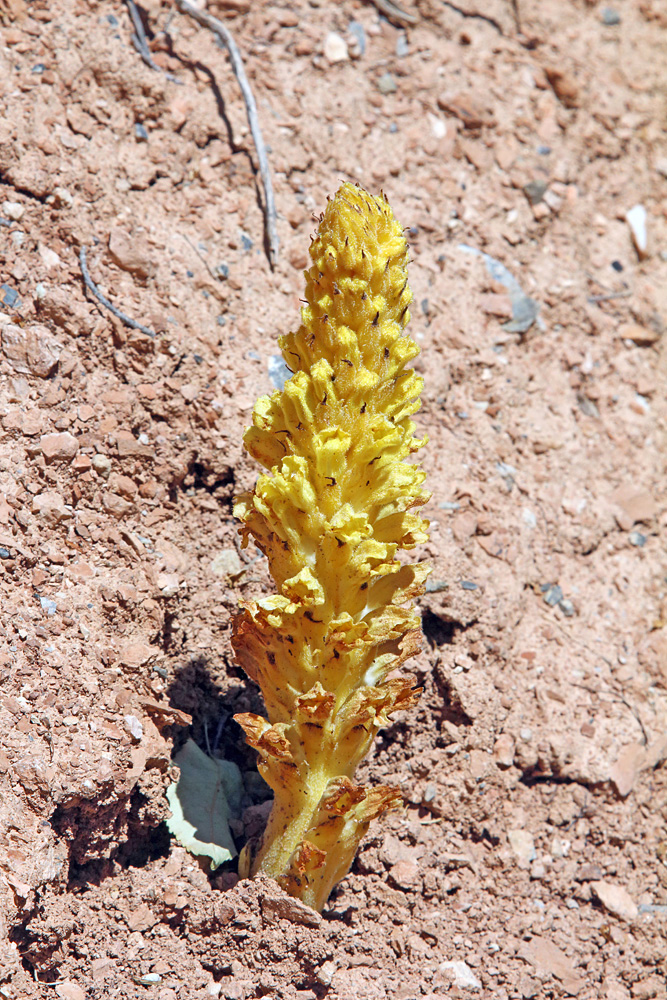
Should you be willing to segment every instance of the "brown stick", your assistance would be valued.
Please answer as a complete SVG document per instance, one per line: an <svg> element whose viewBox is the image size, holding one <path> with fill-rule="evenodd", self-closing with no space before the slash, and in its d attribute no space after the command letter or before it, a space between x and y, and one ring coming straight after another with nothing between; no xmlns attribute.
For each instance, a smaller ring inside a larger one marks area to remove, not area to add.
<svg viewBox="0 0 667 1000"><path fill-rule="evenodd" d="M90 276L87 265L87 258L86 249L83 245L80 250L79 258L80 266L85 285L99 301L103 305L116 317L122 321L128 327L139 330L152 338L156 336L152 330L141 324L125 314L110 302L100 291Z"/></svg>
<svg viewBox="0 0 667 1000"><path fill-rule="evenodd" d="M261 132L255 99L249 84L240 52L231 34L225 25L214 17L193 7L187 0L176 0L176 6L183 13L187 14L214 33L226 49L245 102L249 125L256 149L265 196L265 221L267 234L270 264L275 267L278 254L277 218L268 158Z"/></svg>

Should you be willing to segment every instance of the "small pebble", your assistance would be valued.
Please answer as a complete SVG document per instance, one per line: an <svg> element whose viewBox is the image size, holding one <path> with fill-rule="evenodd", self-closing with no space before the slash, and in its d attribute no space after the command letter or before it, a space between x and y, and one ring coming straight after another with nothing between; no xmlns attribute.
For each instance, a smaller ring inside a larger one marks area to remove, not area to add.
<svg viewBox="0 0 667 1000"><path fill-rule="evenodd" d="M575 614L575 608L573 603L568 599L563 598L562 600L558 602L558 605L563 614L567 617L573 617Z"/></svg>
<svg viewBox="0 0 667 1000"><path fill-rule="evenodd" d="M136 716L128 714L124 718L125 726L130 734L136 741L140 741L143 735L143 727L140 721Z"/></svg>
<svg viewBox="0 0 667 1000"><path fill-rule="evenodd" d="M500 475L504 477L513 478L518 474L518 470L511 464L500 461L496 463L496 468Z"/></svg>
<svg viewBox="0 0 667 1000"><path fill-rule="evenodd" d="M428 784L424 792L423 797L423 802L430 802L434 800L436 796L437 792L436 786L433 784Z"/></svg>
<svg viewBox="0 0 667 1000"><path fill-rule="evenodd" d="M547 183L541 179L536 179L524 185L523 190L530 204L535 205L541 202L547 189Z"/></svg>
<svg viewBox="0 0 667 1000"><path fill-rule="evenodd" d="M409 45L407 36L404 32L398 35L395 48L396 56L402 58L409 54Z"/></svg>
<svg viewBox="0 0 667 1000"><path fill-rule="evenodd" d="M363 57L366 50L366 37L363 25L357 21L351 21L348 27L348 31L351 37L350 43L348 45L349 53L351 58L356 59Z"/></svg>
<svg viewBox="0 0 667 1000"><path fill-rule="evenodd" d="M620 14L612 7L604 7L601 13L601 18L604 25L609 26L614 26L620 24L621 20Z"/></svg>
<svg viewBox="0 0 667 1000"><path fill-rule="evenodd" d="M40 597L40 601L42 608L47 614L48 616L52 616L56 614L57 608L56 602L46 597Z"/></svg>
<svg viewBox="0 0 667 1000"><path fill-rule="evenodd" d="M461 581L461 586L463 590L470 591L474 591L478 589L478 585L471 581Z"/></svg>
<svg viewBox="0 0 667 1000"><path fill-rule="evenodd" d="M220 277L225 278L229 278L229 267L226 263L221 263L214 268L214 272Z"/></svg>
<svg viewBox="0 0 667 1000"><path fill-rule="evenodd" d="M538 861L534 861L531 866L530 871L530 878L533 880L540 880L545 877L547 872L546 867L542 862Z"/></svg>
<svg viewBox="0 0 667 1000"><path fill-rule="evenodd" d="M7 201L2 204L2 209L5 215L9 220L18 221L22 218L25 210L24 206L19 202Z"/></svg>
<svg viewBox="0 0 667 1000"><path fill-rule="evenodd" d="M92 467L104 478L108 478L110 474L112 466L112 463L108 456L101 454L96 454L92 459Z"/></svg>
<svg viewBox="0 0 667 1000"><path fill-rule="evenodd" d="M451 980L454 986L460 989L477 990L482 990L482 984L469 966L463 961L457 960L443 962L439 966L439 972Z"/></svg>
<svg viewBox="0 0 667 1000"><path fill-rule="evenodd" d="M647 539L646 536L638 531L633 531L629 533L628 539L631 545L642 548L645 544Z"/></svg>
<svg viewBox="0 0 667 1000"><path fill-rule="evenodd" d="M162 980L161 975L157 973L147 973L138 979L139 984L144 985L150 985L159 984Z"/></svg>
<svg viewBox="0 0 667 1000"><path fill-rule="evenodd" d="M215 575L221 577L234 577L242 572L244 565L235 548L224 548L215 556L210 565L211 572Z"/></svg>
<svg viewBox="0 0 667 1000"><path fill-rule="evenodd" d="M532 739L532 730L527 727L521 729L519 734L522 740L529 743Z"/></svg>
<svg viewBox="0 0 667 1000"><path fill-rule="evenodd" d="M635 920L638 915L637 905L624 887L604 881L595 881L590 883L593 893L599 900L607 911L629 922Z"/></svg>
<svg viewBox="0 0 667 1000"><path fill-rule="evenodd" d="M7 284L2 284L0 287L0 304L1 304L9 308L16 308L20 303L20 297L17 291Z"/></svg>
<svg viewBox="0 0 667 1000"><path fill-rule="evenodd" d="M39 63L31 68L31 73L38 75L42 74L46 71L47 67L43 63Z"/></svg>
<svg viewBox="0 0 667 1000"><path fill-rule="evenodd" d="M438 505L440 509L450 510L454 511L460 509L461 505L459 502L453 501L443 501Z"/></svg>
<svg viewBox="0 0 667 1000"><path fill-rule="evenodd" d="M4 547L0 547L0 559L8 559L10 558L10 554L9 550Z"/></svg>
<svg viewBox="0 0 667 1000"><path fill-rule="evenodd" d="M645 208L642 204L637 204L627 211L625 217L630 229L633 242L639 258L642 259L647 256L647 213Z"/></svg>
<svg viewBox="0 0 667 1000"><path fill-rule="evenodd" d="M558 585L546 584L541 586L544 601L551 607L558 605L562 601L564 596L561 587Z"/></svg>
<svg viewBox="0 0 667 1000"><path fill-rule="evenodd" d="M241 235L241 241L243 249L248 252L252 249L253 245L253 240L246 234L242 232Z"/></svg>
<svg viewBox="0 0 667 1000"><path fill-rule="evenodd" d="M148 133L145 127L142 123L138 122L134 125L135 137L138 142L144 142L148 141Z"/></svg>
<svg viewBox="0 0 667 1000"><path fill-rule="evenodd" d="M618 260L614 260L611 264L612 268L618 273L622 272L623 270L623 264Z"/></svg>
<svg viewBox="0 0 667 1000"><path fill-rule="evenodd" d="M525 506L522 510L522 520L528 527L532 529L536 528L537 524L537 518L534 512Z"/></svg>
<svg viewBox="0 0 667 1000"><path fill-rule="evenodd" d="M326 37L324 45L324 55L330 64L334 64L348 60L348 47L342 36L335 32L329 32Z"/></svg>
<svg viewBox="0 0 667 1000"><path fill-rule="evenodd" d="M386 72L378 79L377 84L378 88L383 95L388 95L396 92L398 88L395 80L391 73Z"/></svg>

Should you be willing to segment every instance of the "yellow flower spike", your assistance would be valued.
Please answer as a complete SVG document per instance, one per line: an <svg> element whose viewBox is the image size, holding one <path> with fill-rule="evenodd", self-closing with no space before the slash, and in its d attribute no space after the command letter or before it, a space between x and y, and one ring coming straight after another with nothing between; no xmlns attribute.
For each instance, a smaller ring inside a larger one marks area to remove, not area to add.
<svg viewBox="0 0 667 1000"><path fill-rule="evenodd" d="M421 593L429 569L423 565L401 565L396 552L427 541L427 522L412 511L427 501L421 467L403 461L427 441L415 439L412 416L420 406L421 379L406 365L420 352L404 331L412 298L407 279L407 242L386 200L346 182L327 206L310 250L312 265L306 273L306 301L299 330L280 339L284 359L294 374L283 390L258 400L245 441L247 451L267 469L253 491L236 498L234 513L242 522L243 544L251 538L266 555L278 593L244 608L235 621L233 644L239 663L262 690L269 721L249 713L235 716L260 756L259 770L276 794L267 827L250 870L273 876L289 893L321 911L333 886L346 874L371 820L402 802L399 790L386 786L365 789L352 781L356 768L393 712L412 707L419 692L395 669L420 649L420 618L408 602Z"/></svg>

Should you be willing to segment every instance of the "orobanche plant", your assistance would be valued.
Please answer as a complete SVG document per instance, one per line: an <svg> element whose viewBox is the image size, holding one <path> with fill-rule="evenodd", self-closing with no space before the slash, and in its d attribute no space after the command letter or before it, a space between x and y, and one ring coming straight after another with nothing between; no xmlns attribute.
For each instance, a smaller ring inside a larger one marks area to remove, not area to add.
<svg viewBox="0 0 667 1000"><path fill-rule="evenodd" d="M271 875L292 895L321 911L333 886L346 874L372 819L401 802L400 790L386 785L367 788L353 782L354 772L392 712L412 707L418 695L411 678L396 670L420 648L420 619L410 600L421 594L428 569L424 564L403 565L396 553L426 541L428 522L412 511L427 501L422 468L404 460L426 442L415 438L412 416L420 405L421 379L407 366L420 350L404 333L412 297L407 278L408 246L387 200L346 182L328 203L311 246L301 327L280 339L283 356L293 375L282 390L258 399L244 445L265 470L253 490L238 497L233 511L241 521L244 546L251 536L267 557L277 593L245 607L236 620L233 642L238 661L261 689L269 720L250 713L235 716L260 758L259 769L276 796L258 852L247 864L248 872Z"/></svg>

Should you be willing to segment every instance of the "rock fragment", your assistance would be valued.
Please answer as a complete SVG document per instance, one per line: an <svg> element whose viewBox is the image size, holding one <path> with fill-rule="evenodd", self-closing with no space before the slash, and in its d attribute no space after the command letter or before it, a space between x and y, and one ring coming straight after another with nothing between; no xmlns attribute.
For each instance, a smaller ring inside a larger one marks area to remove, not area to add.
<svg viewBox="0 0 667 1000"><path fill-rule="evenodd" d="M646 209L642 204L637 204L627 211L625 217L630 229L632 240L638 256L640 260L645 258L648 254L647 223L647 214Z"/></svg>
<svg viewBox="0 0 667 1000"><path fill-rule="evenodd" d="M115 263L122 269L132 273L144 280L154 273L155 266L149 255L149 248L146 238L142 233L131 235L123 230L116 228L111 231L109 238L109 252Z"/></svg>
<svg viewBox="0 0 667 1000"><path fill-rule="evenodd" d="M518 860L520 864L527 865L536 859L536 853L533 836L529 831L518 829L508 830L508 840L511 848Z"/></svg>
<svg viewBox="0 0 667 1000"><path fill-rule="evenodd" d="M78 442L76 438L68 432L52 433L43 435L40 439L40 445L42 453L47 461L64 461L73 459L76 455L78 451Z"/></svg>
<svg viewBox="0 0 667 1000"><path fill-rule="evenodd" d="M266 923L275 923L280 919L286 919L294 923L312 927L319 927L322 921L321 915L300 900L287 896L267 896L262 899L262 912Z"/></svg>
<svg viewBox="0 0 667 1000"><path fill-rule="evenodd" d="M572 108L578 107L580 103L580 96L579 87L573 74L565 70L555 67L550 67L545 70L546 76L558 99L565 107Z"/></svg>
<svg viewBox="0 0 667 1000"><path fill-rule="evenodd" d="M13 221L19 221L22 217L25 210L23 205L19 202L5 201L2 206L2 212L7 218Z"/></svg>
<svg viewBox="0 0 667 1000"><path fill-rule="evenodd" d="M101 454L96 454L92 460L92 465L96 472L105 479L110 477L112 466L112 461L108 456Z"/></svg>
<svg viewBox="0 0 667 1000"><path fill-rule="evenodd" d="M617 759L610 771L610 779L620 797L626 798L632 790L646 758L646 752L643 746L637 743L632 743L627 745L621 750Z"/></svg>
<svg viewBox="0 0 667 1000"><path fill-rule="evenodd" d="M637 918L639 912L636 904L625 888L605 881L596 881L591 883L591 888L594 894L607 911L629 922Z"/></svg>
<svg viewBox="0 0 667 1000"><path fill-rule="evenodd" d="M478 990L482 989L482 984L471 969L464 961L458 960L445 961L439 965L439 971L452 981L453 985L461 989Z"/></svg>
<svg viewBox="0 0 667 1000"><path fill-rule="evenodd" d="M32 503L32 513L39 516L45 524L52 527L58 524L62 521L73 518L73 511L71 507L66 505L61 495L52 491L47 491L35 496Z"/></svg>
<svg viewBox="0 0 667 1000"><path fill-rule="evenodd" d="M493 749L493 757L499 767L507 768L512 765L514 758L514 741L510 734L504 732L496 739Z"/></svg>
<svg viewBox="0 0 667 1000"><path fill-rule="evenodd" d="M211 572L215 575L221 577L235 577L243 570L244 566L235 548L224 548L215 556L210 565Z"/></svg>
<svg viewBox="0 0 667 1000"><path fill-rule="evenodd" d="M620 326L618 332L620 337L624 340L630 340L638 346L646 347L651 346L660 340L660 334L654 329L640 325L636 323L628 323Z"/></svg>
<svg viewBox="0 0 667 1000"><path fill-rule="evenodd" d="M325 38L324 47L324 53L327 60L331 64L347 61L348 57L348 47L342 36L335 32L329 32Z"/></svg>
<svg viewBox="0 0 667 1000"><path fill-rule="evenodd" d="M14 370L20 374L33 375L42 378L49 378L57 367L61 351L60 345L55 342L47 327L37 323L22 327L6 322L1 325L0 333L3 353Z"/></svg>

